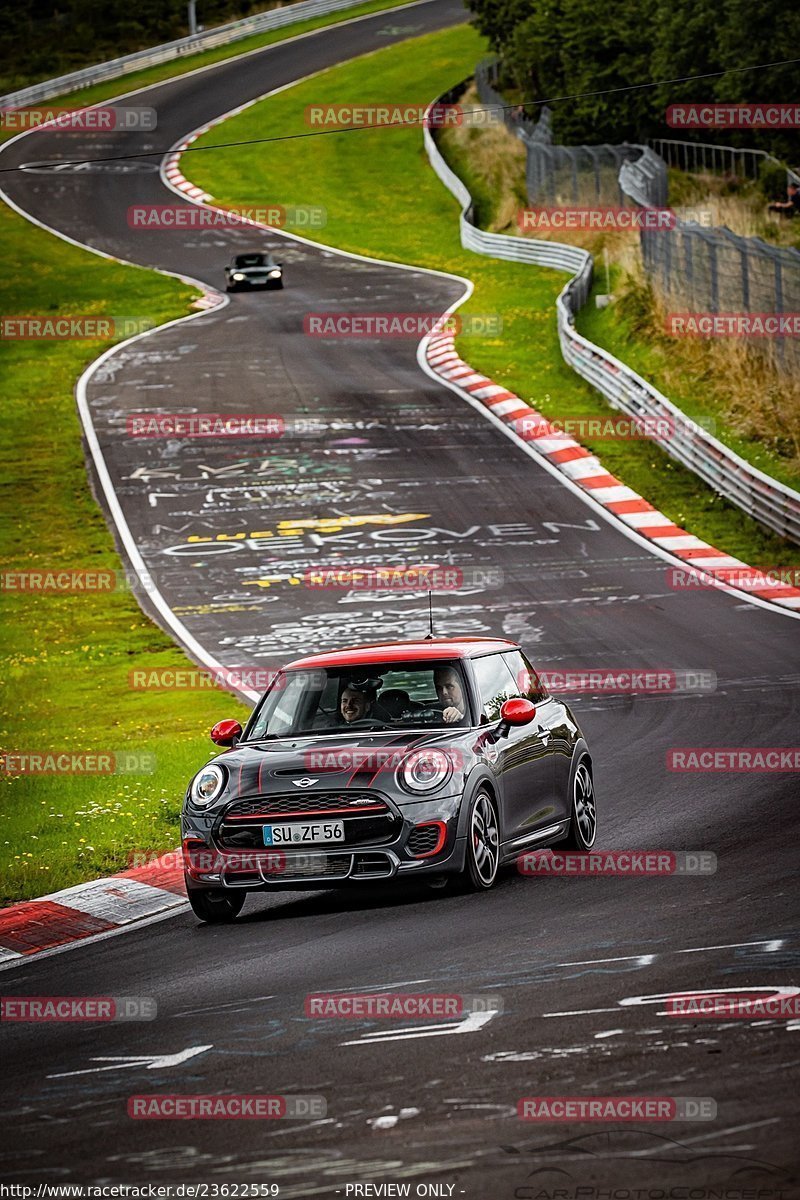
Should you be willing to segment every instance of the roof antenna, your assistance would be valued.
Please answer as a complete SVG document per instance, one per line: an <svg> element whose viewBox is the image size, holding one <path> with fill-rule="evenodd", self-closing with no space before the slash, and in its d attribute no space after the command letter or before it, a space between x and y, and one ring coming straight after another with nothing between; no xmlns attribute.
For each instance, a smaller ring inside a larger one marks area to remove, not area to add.
<svg viewBox="0 0 800 1200"><path fill-rule="evenodd" d="M430 587L428 588L429 610L429 631L424 640L434 640L434 635L432 613L432 592Z"/></svg>

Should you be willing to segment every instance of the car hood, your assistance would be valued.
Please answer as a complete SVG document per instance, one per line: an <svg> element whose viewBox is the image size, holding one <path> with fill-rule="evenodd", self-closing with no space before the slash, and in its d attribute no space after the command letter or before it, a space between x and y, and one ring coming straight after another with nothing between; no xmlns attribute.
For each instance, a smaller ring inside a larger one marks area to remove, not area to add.
<svg viewBox="0 0 800 1200"><path fill-rule="evenodd" d="M451 751L456 775L463 761L465 746L469 741L467 730L437 731L405 731L348 737L341 734L285 739L242 745L212 760L225 767L228 774L228 784L223 794L226 799L279 792L296 793L323 791L345 787L381 787L383 780L388 784L400 762L410 751L429 746Z"/></svg>

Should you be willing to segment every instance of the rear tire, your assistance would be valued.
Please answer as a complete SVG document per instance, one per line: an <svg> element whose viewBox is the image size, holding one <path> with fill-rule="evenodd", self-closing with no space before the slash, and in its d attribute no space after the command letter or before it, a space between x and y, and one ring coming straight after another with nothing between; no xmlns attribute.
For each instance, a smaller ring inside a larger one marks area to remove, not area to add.
<svg viewBox="0 0 800 1200"><path fill-rule="evenodd" d="M226 889L193 889L187 889L188 899L193 911L198 918L206 923L231 923L238 916L245 902L246 894L242 891L230 891Z"/></svg>
<svg viewBox="0 0 800 1200"><path fill-rule="evenodd" d="M467 826L467 840L464 869L458 880L466 890L474 892L486 891L493 887L497 879L500 854L499 824L496 807L487 790L480 789L472 799Z"/></svg>
<svg viewBox="0 0 800 1200"><path fill-rule="evenodd" d="M571 817L569 832L566 838L558 844L558 850L585 852L591 849L596 839L597 825L596 805L591 766L587 758L582 758L576 769L572 784Z"/></svg>

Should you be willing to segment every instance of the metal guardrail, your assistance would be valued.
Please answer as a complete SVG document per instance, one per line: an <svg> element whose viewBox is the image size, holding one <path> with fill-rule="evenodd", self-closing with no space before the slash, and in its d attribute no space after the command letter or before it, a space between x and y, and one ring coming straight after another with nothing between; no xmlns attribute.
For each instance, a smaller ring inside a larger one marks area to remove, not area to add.
<svg viewBox="0 0 800 1200"><path fill-rule="evenodd" d="M668 165L685 171L716 172L756 179L759 175L761 163L767 162L785 169L788 182L800 183L800 175L766 151L747 148L738 148L717 144L670 139L648 139L648 144Z"/></svg>
<svg viewBox="0 0 800 1200"><path fill-rule="evenodd" d="M237 41L257 33L279 28L317 16L348 9L361 4L364 0L298 0L290 5L264 12L199 33L127 55L23 88L0 98L0 106L15 107L33 104L79 90L90 85L126 75L132 72Z"/></svg>
<svg viewBox="0 0 800 1200"><path fill-rule="evenodd" d="M588 251L568 245L481 231L473 222L473 200L465 184L446 163L428 126L424 127L424 144L429 161L440 180L461 204L460 231L462 246L474 252L516 262L529 262L571 272L572 276L556 300L559 341L563 358L616 408L633 417L653 419L653 429L667 428L670 435L653 437L665 452L705 481L712 489L778 534L800 544L800 494L754 467L690 419L665 396L625 364L575 330L575 315L590 296L594 259ZM441 97L437 103L453 102L462 89L463 84Z"/></svg>

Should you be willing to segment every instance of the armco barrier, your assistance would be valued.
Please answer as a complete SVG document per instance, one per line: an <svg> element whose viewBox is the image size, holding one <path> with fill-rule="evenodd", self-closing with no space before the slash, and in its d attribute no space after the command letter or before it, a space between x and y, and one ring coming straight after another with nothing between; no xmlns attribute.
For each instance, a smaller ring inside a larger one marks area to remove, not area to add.
<svg viewBox="0 0 800 1200"><path fill-rule="evenodd" d="M573 276L558 296L556 306L559 338L563 358L616 408L633 417L649 418L658 429L658 418L666 419L661 427L670 430L669 437L653 437L669 455L695 473L722 496L778 534L800 544L800 494L752 466L694 422L647 381L608 352L589 341L575 329L575 315L587 301L592 285L593 257L587 250L563 244L488 232L478 229L473 222L473 200L466 186L446 163L427 124L423 133L426 153L437 176L461 204L460 233L462 246L476 253L517 262L527 262L570 272ZM464 88L461 84L434 103L453 102Z"/></svg>
<svg viewBox="0 0 800 1200"><path fill-rule="evenodd" d="M190 36L98 64L18 90L0 98L0 105L11 107L30 105L79 90L85 87L149 67L237 41L255 34L299 22L317 16L348 9L361 4L364 0L298 0L288 6L260 13Z"/></svg>

